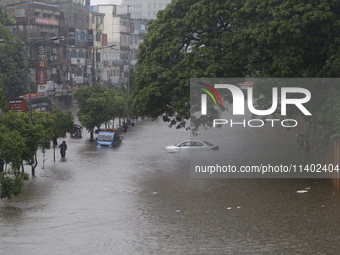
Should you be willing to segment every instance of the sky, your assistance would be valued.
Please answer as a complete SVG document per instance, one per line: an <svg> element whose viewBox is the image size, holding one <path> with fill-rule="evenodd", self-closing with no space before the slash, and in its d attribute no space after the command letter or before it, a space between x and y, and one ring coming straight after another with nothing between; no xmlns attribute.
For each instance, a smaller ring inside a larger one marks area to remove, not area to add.
<svg viewBox="0 0 340 255"><path fill-rule="evenodd" d="M91 5L106 4L117 4L117 5L121 4L122 0L91 0Z"/></svg>

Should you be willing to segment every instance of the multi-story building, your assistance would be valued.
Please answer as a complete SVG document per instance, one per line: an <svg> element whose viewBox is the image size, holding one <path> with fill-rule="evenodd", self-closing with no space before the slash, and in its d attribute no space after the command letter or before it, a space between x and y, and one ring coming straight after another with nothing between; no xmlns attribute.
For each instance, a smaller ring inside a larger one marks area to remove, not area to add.
<svg viewBox="0 0 340 255"><path fill-rule="evenodd" d="M61 14L60 25L60 31L67 39L67 45L65 50L67 58L64 69L67 74L67 80L63 82L72 83L73 89L80 85L85 85L90 83L88 76L89 72L88 64L91 63L92 56L90 54L93 41L93 33L90 32L88 24L89 24L89 13L88 8L82 4L67 2L57 2Z"/></svg>
<svg viewBox="0 0 340 255"><path fill-rule="evenodd" d="M89 31L92 35L93 39L91 39L91 46L92 61L89 65L91 72L91 76L92 82L96 82L102 80L101 77L102 64L101 57L102 48L107 47L107 42L106 44L105 39L107 36L103 34L104 24L104 18L105 14L97 12L92 11L92 9L90 9L89 24Z"/></svg>
<svg viewBox="0 0 340 255"><path fill-rule="evenodd" d="M121 5L125 5L129 6L129 12L131 13L131 17L133 18L154 19L156 18L156 15L159 10L161 10L165 9L167 5L172 1L170 0L123 0Z"/></svg>
<svg viewBox="0 0 340 255"><path fill-rule="evenodd" d="M123 71L124 61L121 59L124 58L127 52L128 42L124 43L126 42L129 35L130 30L126 29L120 31L120 22L128 24L130 19L128 12L117 15L117 9L120 8L116 5L112 5L108 4L106 5L102 5L92 6L93 11L99 12L104 14L104 33L102 39L102 45L103 45L98 53L98 57L102 60L99 66L101 70L100 75L101 80L105 81L109 86L119 84L124 82L124 73ZM109 47L110 45L114 45L113 47ZM126 47L124 46L126 43Z"/></svg>
<svg viewBox="0 0 340 255"><path fill-rule="evenodd" d="M32 92L44 92L50 95L58 105L67 106L71 105L72 92L78 87L84 85L90 85L94 82L102 82L110 87L128 83L129 76L131 68L134 68L137 61L137 54L138 46L146 32L146 24L148 20L143 18L131 18L129 6L107 5L90 6L90 0L39 0L27 2L22 2L28 0L14 0L9 4L4 0L0 0L3 3L7 4L6 9L15 19L15 23L8 26L13 33L29 46L30 68L33 83ZM46 63L37 62L44 57ZM64 40L54 40L63 36ZM42 50L38 56L38 48Z"/></svg>
<svg viewBox="0 0 340 255"><path fill-rule="evenodd" d="M28 2L26 3L22 3L7 5L6 10L15 18L15 23L8 26L13 34L22 40L26 44L27 56L30 64L31 88L31 92L53 91L56 85L62 82L63 79L62 68L66 60L66 56L64 53L65 41L61 40L61 33L59 27L59 22L60 16L59 7L56 5L39 2Z"/></svg>
<svg viewBox="0 0 340 255"><path fill-rule="evenodd" d="M64 2L71 2L75 3L84 4L87 2L89 3L90 0L36 0L32 1L24 0L0 0L0 4L7 6L8 5L21 3L34 2L50 3L55 4L53 3Z"/></svg>
<svg viewBox="0 0 340 255"><path fill-rule="evenodd" d="M102 54L103 65L102 80L111 82L111 84L127 84L130 71L130 68L133 68L136 63L136 56L139 44L146 31L146 25L147 20L143 19L132 19L129 10L129 6L107 5L92 6L92 10L105 14L104 19L104 32L105 36L103 39L103 45L115 45L115 48L104 48Z"/></svg>
<svg viewBox="0 0 340 255"><path fill-rule="evenodd" d="M88 63L92 63L92 57L89 53L91 42L91 33L89 36L89 11L82 1L43 1L41 0L7 5L6 9L15 19L15 23L9 26L11 32L27 44L30 65L31 79L33 84L31 92L43 92L49 94L57 104L68 107L71 103L72 93L78 86L89 84L89 78ZM65 40L49 40L56 37L63 38Z"/></svg>

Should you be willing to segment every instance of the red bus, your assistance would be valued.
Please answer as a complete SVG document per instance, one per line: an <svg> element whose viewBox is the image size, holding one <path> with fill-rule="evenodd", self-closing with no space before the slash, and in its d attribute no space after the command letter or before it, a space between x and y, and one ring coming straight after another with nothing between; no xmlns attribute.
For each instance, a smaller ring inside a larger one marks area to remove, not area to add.
<svg viewBox="0 0 340 255"><path fill-rule="evenodd" d="M26 94L18 97L12 98L7 99L7 101L9 109L15 112L29 112L30 106L31 104L32 110L39 111L47 111L51 112L52 110L52 105L51 101L49 97L42 93L36 93L34 94ZM31 102L30 104L30 100L31 98Z"/></svg>

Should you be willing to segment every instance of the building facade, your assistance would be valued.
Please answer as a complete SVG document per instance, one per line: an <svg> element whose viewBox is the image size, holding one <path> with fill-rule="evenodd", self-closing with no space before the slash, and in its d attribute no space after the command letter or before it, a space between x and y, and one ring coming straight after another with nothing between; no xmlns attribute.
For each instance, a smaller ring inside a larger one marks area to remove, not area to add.
<svg viewBox="0 0 340 255"><path fill-rule="evenodd" d="M172 1L170 0L123 0L121 5L125 5L129 6L129 12L131 13L131 17L134 18L152 19L156 19L157 12L166 8L167 4L168 4Z"/></svg>
<svg viewBox="0 0 340 255"><path fill-rule="evenodd" d="M146 24L148 20L144 19L137 19L131 18L128 6L106 5L98 5L92 7L93 11L104 14L104 30L103 45L100 57L103 61L99 64L103 71L101 73L101 79L106 82L111 86L115 86L119 84L127 85L130 71L131 68L135 68L138 46L146 32ZM114 45L116 46L103 48L110 45Z"/></svg>
<svg viewBox="0 0 340 255"><path fill-rule="evenodd" d="M52 92L58 83L61 84L63 79L62 70L66 60L66 56L64 51L65 43L62 39L59 24L60 13L57 5L40 2L28 2L26 3L21 3L8 5L6 9L15 19L15 23L8 26L12 33L14 35L23 41L26 46L25 48L29 63L29 67L31 80L31 92Z"/></svg>
<svg viewBox="0 0 340 255"><path fill-rule="evenodd" d="M143 40L146 30L147 19L137 18L131 18L128 6L104 5L90 6L90 1L70 0L45 0L25 2L19 1L9 4L5 8L15 19L15 23L9 25L10 31L27 45L32 84L32 92L42 92L48 94L61 107L67 107L71 105L72 99L72 92L80 86L89 86L96 82L101 82L109 87L116 87L122 85L127 86L130 70L135 67L137 60L137 54L138 46Z"/></svg>

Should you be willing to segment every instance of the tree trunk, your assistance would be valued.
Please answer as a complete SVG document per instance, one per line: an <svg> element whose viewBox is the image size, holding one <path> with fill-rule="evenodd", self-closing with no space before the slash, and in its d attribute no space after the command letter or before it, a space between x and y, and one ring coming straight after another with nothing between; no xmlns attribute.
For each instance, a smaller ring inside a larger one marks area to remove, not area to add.
<svg viewBox="0 0 340 255"><path fill-rule="evenodd" d="M35 168L36 168L38 164L37 159L37 155L35 152L34 159L34 164L31 165L32 169L31 168L32 176L35 176Z"/></svg>
<svg viewBox="0 0 340 255"><path fill-rule="evenodd" d="M56 149L55 150L56 146L55 144L53 147L53 155L54 163L56 159L56 154L55 156L56 151L55 153Z"/></svg>

